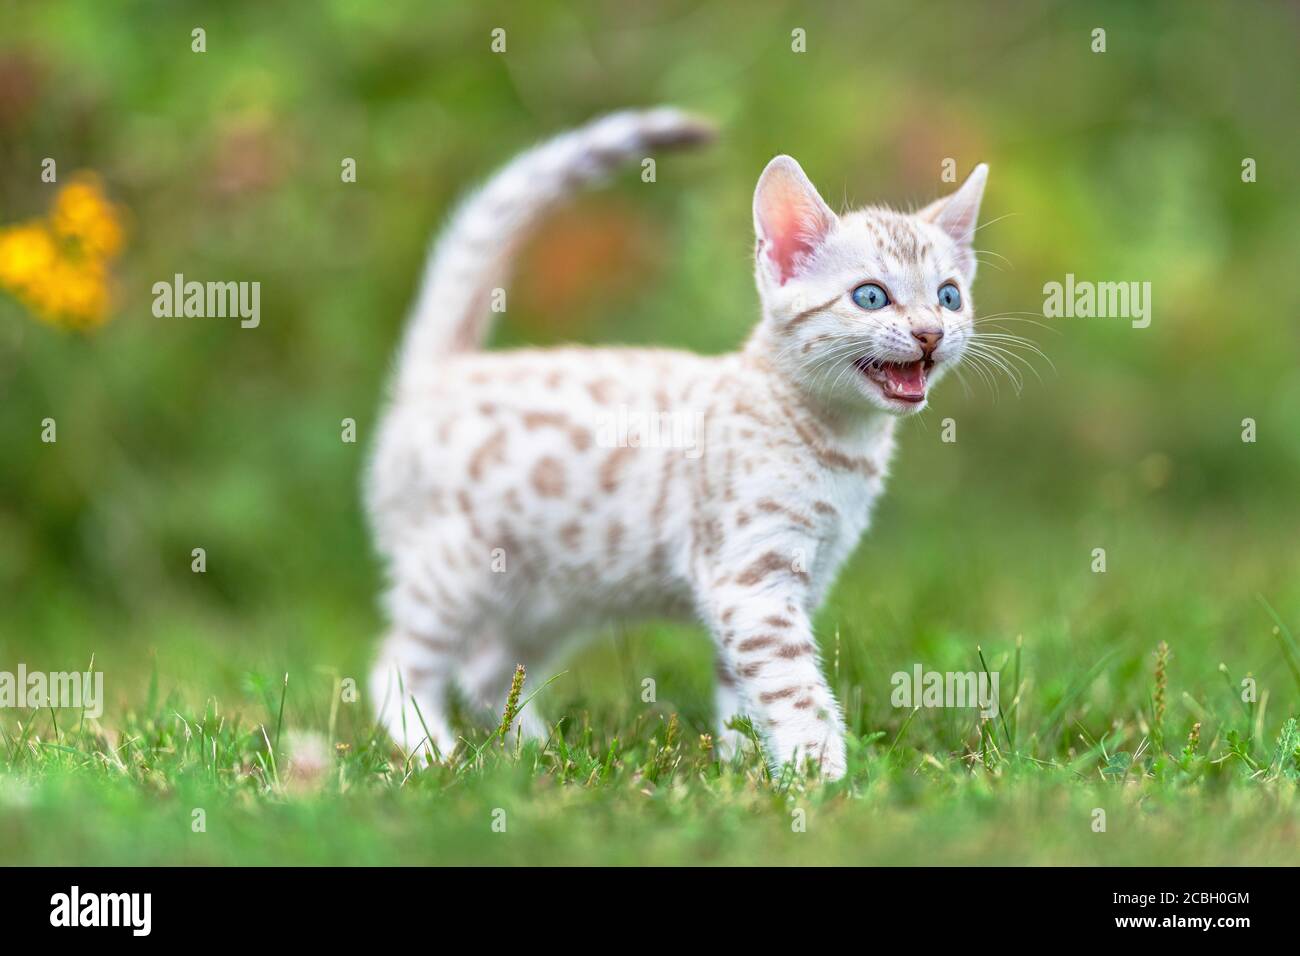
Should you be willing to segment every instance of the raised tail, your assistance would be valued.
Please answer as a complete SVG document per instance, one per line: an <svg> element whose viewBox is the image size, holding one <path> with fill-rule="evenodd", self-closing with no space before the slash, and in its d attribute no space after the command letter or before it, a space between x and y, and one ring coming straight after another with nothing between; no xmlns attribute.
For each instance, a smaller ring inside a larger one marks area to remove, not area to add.
<svg viewBox="0 0 1300 956"><path fill-rule="evenodd" d="M515 249L545 212L581 187L598 181L622 163L643 158L650 149L694 146L712 139L712 126L679 110L664 107L643 111L623 111L604 116L525 151L496 173L484 186L463 201L433 245L426 264L418 297L406 333L399 366L399 383L416 380L443 356L478 348L489 333L492 290L505 287Z"/></svg>

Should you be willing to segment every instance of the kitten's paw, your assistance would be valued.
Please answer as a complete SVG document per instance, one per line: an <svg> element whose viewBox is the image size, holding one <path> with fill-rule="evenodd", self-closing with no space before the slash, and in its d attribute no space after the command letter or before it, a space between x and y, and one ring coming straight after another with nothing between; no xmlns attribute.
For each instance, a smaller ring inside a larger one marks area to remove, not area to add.
<svg viewBox="0 0 1300 956"><path fill-rule="evenodd" d="M843 739L838 739L832 743L830 742L817 753L809 755L818 765L821 778L828 781L841 779L847 773L847 765L845 747Z"/></svg>
<svg viewBox="0 0 1300 956"><path fill-rule="evenodd" d="M783 766L793 762L800 772L812 767L821 779L829 781L841 779L847 772L846 747L842 736L836 735L819 741L813 740L789 749L782 761Z"/></svg>

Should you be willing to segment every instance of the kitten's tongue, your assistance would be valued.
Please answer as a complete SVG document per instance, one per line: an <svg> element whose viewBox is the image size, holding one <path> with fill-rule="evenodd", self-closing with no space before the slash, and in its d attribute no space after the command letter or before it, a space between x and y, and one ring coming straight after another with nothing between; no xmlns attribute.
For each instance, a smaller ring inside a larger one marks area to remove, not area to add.
<svg viewBox="0 0 1300 956"><path fill-rule="evenodd" d="M925 398L926 384L926 375L923 361L916 361L907 364L886 363L881 366L884 376L884 385L891 396L906 401L920 401Z"/></svg>

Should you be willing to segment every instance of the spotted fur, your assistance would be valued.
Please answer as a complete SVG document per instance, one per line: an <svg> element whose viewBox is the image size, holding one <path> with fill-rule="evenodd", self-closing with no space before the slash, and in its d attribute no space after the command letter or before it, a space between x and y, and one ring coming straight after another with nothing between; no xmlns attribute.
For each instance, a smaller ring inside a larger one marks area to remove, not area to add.
<svg viewBox="0 0 1300 956"><path fill-rule="evenodd" d="M845 757L841 711L821 672L811 619L866 527L892 458L895 418L922 408L892 399L862 371L860 360L911 362L922 353L911 332L936 325L945 335L932 356L931 384L961 358L971 327L969 288L976 267L969 247L985 176L980 166L960 191L911 216L878 207L835 216L790 157L774 158L760 177L754 203L761 319L743 349L717 358L659 349L556 349L482 353L492 290L505 285L510 252L547 209L578 187L658 148L692 145L708 137L705 126L673 109L613 114L516 157L460 208L430 256L367 477L368 511L390 583L385 604L391 623L369 686L380 717L399 745L434 744L445 754L455 745L445 716L452 683L483 710L500 710L516 662L544 676L569 638L607 622L645 616L694 616L714 637L719 724L748 713L775 763L812 758L830 778L844 773ZM621 441L607 426L622 410L702 423L692 443ZM850 295L864 280L884 283L896 303L887 310L865 313ZM935 289L948 280L960 283L962 310L940 310ZM524 712L525 731L540 731L535 705ZM723 747L739 744L736 732L722 729Z"/></svg>

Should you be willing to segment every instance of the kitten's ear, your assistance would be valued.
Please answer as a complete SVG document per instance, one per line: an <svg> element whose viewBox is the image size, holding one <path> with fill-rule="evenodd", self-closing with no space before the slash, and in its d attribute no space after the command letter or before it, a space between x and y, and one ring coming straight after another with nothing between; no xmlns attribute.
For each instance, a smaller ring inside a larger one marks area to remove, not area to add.
<svg viewBox="0 0 1300 956"><path fill-rule="evenodd" d="M962 258L962 267L971 278L975 273L975 260L972 245L988 171L987 164L980 163L975 168L957 191L930 204L916 214L921 219L936 225L946 233L961 250Z"/></svg>
<svg viewBox="0 0 1300 956"><path fill-rule="evenodd" d="M778 284L783 284L797 273L807 258L820 244L838 218L822 199L797 162L789 156L779 155L770 161L758 180L753 201L754 224L759 244L758 255L761 264Z"/></svg>

